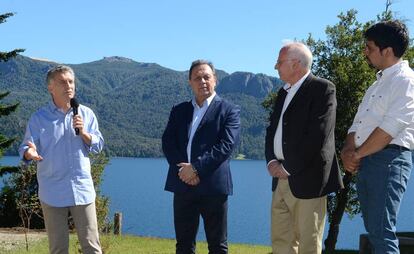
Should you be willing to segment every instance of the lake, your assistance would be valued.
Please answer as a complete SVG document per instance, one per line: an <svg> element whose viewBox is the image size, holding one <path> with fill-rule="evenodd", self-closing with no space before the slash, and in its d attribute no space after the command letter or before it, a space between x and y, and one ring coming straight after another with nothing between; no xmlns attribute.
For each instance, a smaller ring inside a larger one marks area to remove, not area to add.
<svg viewBox="0 0 414 254"><path fill-rule="evenodd" d="M165 159L125 158L111 158L110 163L106 166L102 188L102 193L110 198L110 211L112 219L114 212L123 212L123 233L144 236L152 236L166 238L174 238L172 203L172 193L163 191L167 170L167 163ZM271 179L267 172L265 161L246 160L242 161L235 160L231 162L234 187L234 195L229 197L228 236L230 243L241 243L270 245L269 235L270 225ZM341 224L337 245L337 249L358 249L359 243L359 235L365 232L360 214L351 219L345 215ZM397 227L398 231L414 231L414 217L411 213L414 209L414 188L410 182L400 210ZM0 161L1 165L16 165L19 158L6 156ZM205 240L203 228L200 224L198 239ZM326 224L325 233L326 237L329 224Z"/></svg>

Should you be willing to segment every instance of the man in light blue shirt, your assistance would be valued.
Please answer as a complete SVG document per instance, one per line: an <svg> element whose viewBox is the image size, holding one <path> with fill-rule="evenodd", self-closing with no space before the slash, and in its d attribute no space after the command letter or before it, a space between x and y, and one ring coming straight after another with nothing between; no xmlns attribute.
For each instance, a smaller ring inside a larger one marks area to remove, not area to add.
<svg viewBox="0 0 414 254"><path fill-rule="evenodd" d="M97 153L101 151L104 142L96 117L91 109L79 104L78 114L74 114L70 101L75 95L75 76L71 67L58 65L47 72L47 86L53 100L41 108L31 116L26 131L24 139L19 149L20 156L27 161L33 160L37 161L37 177L39 185L39 198L41 202L45 224L49 240L49 253L68 253L69 240L68 221L69 210L73 218L83 253L102 253L99 240L95 203L96 196L91 175L90 161L88 156L90 152ZM75 132L75 128L79 130L79 135Z"/></svg>

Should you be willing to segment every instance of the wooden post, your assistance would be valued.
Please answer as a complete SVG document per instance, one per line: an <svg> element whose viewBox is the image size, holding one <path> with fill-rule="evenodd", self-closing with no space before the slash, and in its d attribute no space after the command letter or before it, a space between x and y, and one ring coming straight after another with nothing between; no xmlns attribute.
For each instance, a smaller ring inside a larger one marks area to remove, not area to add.
<svg viewBox="0 0 414 254"><path fill-rule="evenodd" d="M116 212L114 215L114 234L117 235L121 235L122 233L122 213L120 212Z"/></svg>
<svg viewBox="0 0 414 254"><path fill-rule="evenodd" d="M368 236L367 234L362 234L360 235L359 248L359 254L370 254L372 253L371 249L371 245L369 241Z"/></svg>

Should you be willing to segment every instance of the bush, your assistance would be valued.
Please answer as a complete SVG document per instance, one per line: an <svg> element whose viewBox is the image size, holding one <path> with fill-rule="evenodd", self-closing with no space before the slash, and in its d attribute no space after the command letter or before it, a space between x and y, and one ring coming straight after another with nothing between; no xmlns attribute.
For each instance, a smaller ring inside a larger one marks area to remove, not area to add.
<svg viewBox="0 0 414 254"><path fill-rule="evenodd" d="M35 162L28 165L22 163L19 167L19 171L10 173L4 181L5 185L0 192L0 227L13 227L20 226L39 229L44 227L43 215L40 207L40 203L37 194L38 188L38 184L36 176L37 166ZM100 190L100 186L102 182L102 175L105 167L109 160L107 156L102 153L91 156L91 171L94 184L97 195L96 200L96 205L98 224L100 231L108 231L110 227L108 222L109 204L109 198L101 195ZM70 225L73 225L70 219Z"/></svg>

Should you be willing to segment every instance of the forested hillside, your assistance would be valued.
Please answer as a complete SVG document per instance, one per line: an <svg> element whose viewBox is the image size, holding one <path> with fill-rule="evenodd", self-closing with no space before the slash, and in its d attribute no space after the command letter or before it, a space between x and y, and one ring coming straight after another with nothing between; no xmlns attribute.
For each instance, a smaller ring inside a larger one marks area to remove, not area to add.
<svg viewBox="0 0 414 254"><path fill-rule="evenodd" d="M175 104L191 98L191 91L187 81L188 73L172 70L153 63L140 63L123 57L107 57L101 60L82 64L70 65L75 70L77 86L77 97L81 104L85 104L93 109L98 117L99 123L106 142L106 150L111 156L162 157L160 138L165 127L171 107ZM217 91L219 95L241 106L242 128L242 142L236 154L244 154L247 158L256 159L263 158L264 136L264 131L267 124L267 115L261 104L269 92L278 89L282 83L279 79L261 74L255 74L244 72L236 72L231 75L223 71L217 71L219 80ZM20 102L19 110L10 116L2 118L0 124L0 132L8 136L15 136L19 139L6 154L17 154L17 147L22 137L30 114L50 100L45 83L45 76L48 69L57 63L36 60L23 56L19 56L5 63L0 63L0 91L11 91L6 102Z"/></svg>

